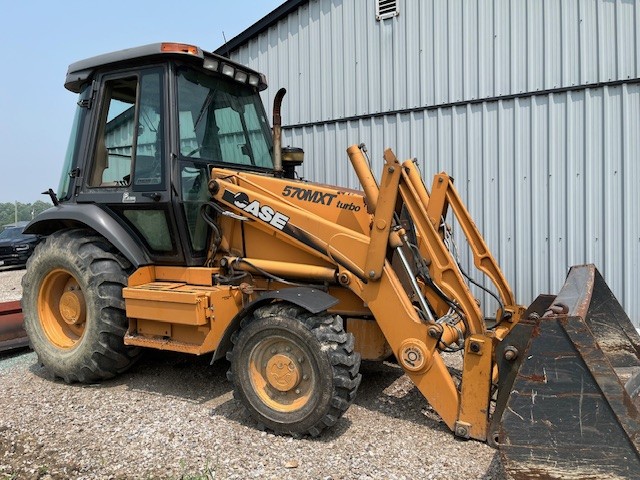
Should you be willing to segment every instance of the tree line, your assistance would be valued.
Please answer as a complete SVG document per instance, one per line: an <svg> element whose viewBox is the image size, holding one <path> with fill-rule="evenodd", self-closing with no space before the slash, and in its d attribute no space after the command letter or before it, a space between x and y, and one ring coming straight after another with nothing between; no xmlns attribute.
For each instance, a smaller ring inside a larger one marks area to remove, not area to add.
<svg viewBox="0 0 640 480"><path fill-rule="evenodd" d="M5 225L14 223L16 219L16 212L18 221L30 221L37 215L43 211L51 207L52 203L45 202L40 200L33 203L23 203L19 202L15 203L0 203L0 228Z"/></svg>

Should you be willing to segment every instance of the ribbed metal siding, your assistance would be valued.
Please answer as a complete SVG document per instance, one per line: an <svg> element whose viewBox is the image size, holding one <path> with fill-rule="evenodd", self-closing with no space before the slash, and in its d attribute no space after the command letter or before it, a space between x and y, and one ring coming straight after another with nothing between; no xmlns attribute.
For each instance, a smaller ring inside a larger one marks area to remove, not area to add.
<svg viewBox="0 0 640 480"><path fill-rule="evenodd" d="M375 2L368 0L312 0L231 54L233 58L268 74L269 85L287 88L290 95L283 112L288 124L316 122L401 109L429 106L633 78L640 76L640 5L637 1L614 0L476 0L400 0L400 16L382 21L375 21ZM270 104L277 88L272 88L267 95Z"/></svg>
<svg viewBox="0 0 640 480"><path fill-rule="evenodd" d="M568 266L594 262L637 325L640 318L640 297L636 289L640 282L640 166L640 83L444 108L364 120L297 128L284 132L285 143L305 148L306 161L300 173L307 179L358 188L357 179L351 170L345 150L351 144L365 142L377 175L381 174L383 149L391 145L399 159L417 158L428 188L435 173L445 171L451 175L467 206L512 285L519 302L527 304L540 293L555 293L562 286ZM457 240L462 248L461 233L456 231ZM470 265L468 256L463 254L464 263Z"/></svg>
<svg viewBox="0 0 640 480"><path fill-rule="evenodd" d="M272 86L264 97L269 106L279 85L287 88L283 111L285 144L304 147L307 156L302 174L311 180L358 187L344 151L351 144L365 142L373 159L375 173L380 172L383 148L392 147L399 158L418 157L428 186L434 173L444 170L451 174L521 303L529 303L537 294L558 292L569 265L594 261L634 321L640 327L640 213L640 173L637 161L640 156L640 83L611 86L583 86L638 78L640 7L636 1L528 1L402 0L399 17L376 23L374 1L313 0L233 53L232 58L266 73ZM342 118L409 108L417 111L340 122ZM559 88L575 88L571 91L542 94L538 92ZM523 97L494 99L512 95Z"/></svg>

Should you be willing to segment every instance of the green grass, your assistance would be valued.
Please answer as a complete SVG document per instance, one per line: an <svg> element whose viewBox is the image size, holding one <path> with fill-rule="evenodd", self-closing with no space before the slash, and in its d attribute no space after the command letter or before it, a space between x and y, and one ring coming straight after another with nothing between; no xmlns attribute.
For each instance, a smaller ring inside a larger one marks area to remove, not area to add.
<svg viewBox="0 0 640 480"><path fill-rule="evenodd" d="M198 472L194 473L190 472L186 472L180 475L179 480L217 480L223 477L220 471L220 466L216 459L215 465L211 465L208 460L205 466ZM180 465L182 470L186 470L186 466L183 460L180 460Z"/></svg>

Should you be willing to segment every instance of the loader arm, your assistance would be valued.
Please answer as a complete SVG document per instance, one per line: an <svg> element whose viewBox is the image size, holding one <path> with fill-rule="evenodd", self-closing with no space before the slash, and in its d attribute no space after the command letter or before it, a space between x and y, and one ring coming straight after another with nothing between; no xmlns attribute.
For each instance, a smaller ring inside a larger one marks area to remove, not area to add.
<svg viewBox="0 0 640 480"><path fill-rule="evenodd" d="M421 391L432 403L435 409L443 412L442 417L451 429L454 423L459 403L459 394L451 377L437 351L437 340L428 336L428 325L421 322L390 264L385 259L379 280L369 281L364 274L368 250L371 245L370 238L329 221L267 192L240 174L230 177L226 171L223 176L216 178L214 169L214 176L217 186L213 187L215 199L239 214L247 214L249 208L249 218L254 218L255 227L271 232L282 241L336 263L341 284L351 290L365 302L373 314L394 352L419 355L416 370L407 372ZM259 217L260 208L271 208L279 220L268 222Z"/></svg>
<svg viewBox="0 0 640 480"><path fill-rule="evenodd" d="M479 307L438 230L439 221L450 203L454 214L463 218L472 243L481 237L460 201L450 180L446 184L442 205L431 212L438 220L435 224L428 217L428 194L411 161L402 165L390 150L385 151L385 164L379 187L365 176L368 168L356 146L347 151L364 187L365 197L371 216L371 228L367 235L330 221L275 194L252 180L251 175L214 169L209 187L214 199L226 209L251 221L255 227L275 236L279 240L336 265L339 283L356 294L371 311L402 367L448 426L462 437L486 440L489 417L489 402L493 377L497 378L493 359L496 331L487 329ZM513 295L483 241L474 248L474 255L497 284L510 319L503 324L501 336L517 322L522 308L513 304ZM419 253L429 265L429 278L438 295L411 271L407 235L396 220L403 205L407 208L421 241ZM463 371L463 387L459 387L446 366L440 352L460 343L471 353ZM446 321L440 320L452 306L459 312ZM400 279L409 276L413 289L408 292ZM394 267L391 261L394 255L401 258L401 267Z"/></svg>

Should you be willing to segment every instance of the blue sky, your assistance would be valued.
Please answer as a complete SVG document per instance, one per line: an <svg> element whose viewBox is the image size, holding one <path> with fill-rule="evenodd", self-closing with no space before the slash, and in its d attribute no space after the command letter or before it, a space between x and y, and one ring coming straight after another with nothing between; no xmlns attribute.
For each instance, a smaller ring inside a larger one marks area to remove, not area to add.
<svg viewBox="0 0 640 480"><path fill-rule="evenodd" d="M39 194L49 188L57 189L75 107L76 95L66 90L63 85L68 65L78 60L115 50L162 41L191 43L212 51L224 43L223 34L229 40L282 4L284 0L243 0L229 1L213 0L163 1L111 0L107 2L97 2L58 0L0 0L0 62L2 69L0 76L0 202L18 202L28 203L48 198Z"/></svg>

